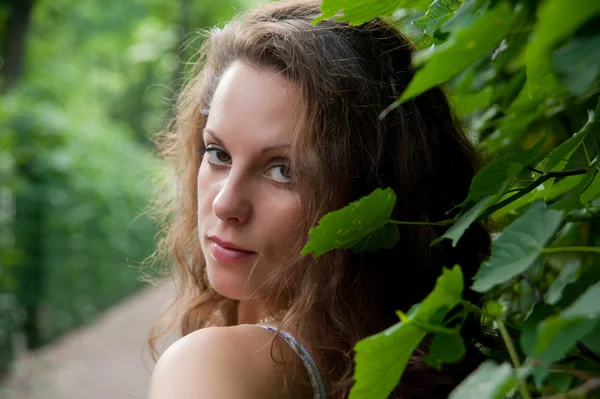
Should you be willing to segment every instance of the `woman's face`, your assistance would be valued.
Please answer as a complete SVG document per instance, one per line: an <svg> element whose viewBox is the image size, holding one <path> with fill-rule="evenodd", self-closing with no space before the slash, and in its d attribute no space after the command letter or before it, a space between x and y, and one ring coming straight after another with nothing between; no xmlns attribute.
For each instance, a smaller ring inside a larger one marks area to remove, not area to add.
<svg viewBox="0 0 600 399"><path fill-rule="evenodd" d="M301 210L299 195L294 186L289 160L293 130L299 121L299 90L293 83L271 72L253 68L236 61L225 72L215 92L203 136L205 151L198 173L198 224L200 243L205 257L209 281L212 287L222 295L234 299L244 300L261 287L267 274L285 261L295 241L301 237L298 231Z"/></svg>

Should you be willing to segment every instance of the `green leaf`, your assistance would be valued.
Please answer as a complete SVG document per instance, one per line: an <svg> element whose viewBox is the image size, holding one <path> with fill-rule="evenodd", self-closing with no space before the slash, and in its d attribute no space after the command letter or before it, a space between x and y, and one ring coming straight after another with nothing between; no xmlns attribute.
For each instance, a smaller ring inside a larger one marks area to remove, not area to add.
<svg viewBox="0 0 600 399"><path fill-rule="evenodd" d="M561 83L574 94L583 94L592 87L596 79L600 73L600 35L589 37L580 37L574 38L571 42L557 50L552 55L552 64Z"/></svg>
<svg viewBox="0 0 600 399"><path fill-rule="evenodd" d="M532 38L526 50L527 80L527 92L531 96L538 91L546 93L551 85L547 79L551 74L549 69L551 64L551 52L557 44L574 33L579 27L596 16L600 13L600 3L596 0L580 0L574 8L572 0L548 0L541 4L537 9L538 19L531 36Z"/></svg>
<svg viewBox="0 0 600 399"><path fill-rule="evenodd" d="M470 188L469 193L463 204L465 204L471 201L476 201L485 196L496 194L504 189L508 188L508 183L512 183L515 177L540 154L541 145L538 145L528 150L510 153L502 157L491 162L480 170L473 179Z"/></svg>
<svg viewBox="0 0 600 399"><path fill-rule="evenodd" d="M554 316L543 321L538 327L538 332L534 349L530 357L546 362L554 362L560 360L569 350L575 346L576 342L583 338L593 330L598 323L598 320L591 320L583 318L578 318L564 319Z"/></svg>
<svg viewBox="0 0 600 399"><path fill-rule="evenodd" d="M444 268L442 274L438 279L432 292L422 301L418 307L414 306L408 316L407 320L398 323L382 332L359 341L355 347L356 354L355 383L350 393L349 399L382 399L387 398L397 384L413 352L426 334L427 330L419 326L415 321L430 324L439 324L444 316L460 302L463 288L463 276L459 265L450 270Z"/></svg>
<svg viewBox="0 0 600 399"><path fill-rule="evenodd" d="M536 122L544 118L548 111L549 106L537 100L536 101L527 99L522 109L514 105L517 109L513 109L513 105L520 99L516 98L511 104L509 108L501 119L498 128L485 141L486 150L490 153L512 151L518 148L522 143L524 133L529 131L530 126Z"/></svg>
<svg viewBox="0 0 600 399"><path fill-rule="evenodd" d="M482 12L482 8L487 6L487 0L464 0L459 8L455 11L450 19L445 23L441 29L442 32L449 32L456 31L460 28L465 28L471 26Z"/></svg>
<svg viewBox="0 0 600 399"><path fill-rule="evenodd" d="M504 230L494 242L490 259L483 264L475 275L472 289L478 292L484 292L499 284L506 282L529 269L539 258L544 248L554 235L562 220L563 212L547 209L543 203L534 203L527 212L517 219Z"/></svg>
<svg viewBox="0 0 600 399"><path fill-rule="evenodd" d="M470 94L458 93L454 93L450 96L452 100L451 103L458 118L462 118L479 109L485 108L489 103L495 91L488 85L487 87L475 93ZM484 119L485 115L479 118Z"/></svg>
<svg viewBox="0 0 600 399"><path fill-rule="evenodd" d="M541 360L548 362L553 362L558 360L564 356L577 342L588 335L597 326L600 321L600 281L590 287L572 304L557 315L548 317L538 327L538 332L535 347L532 356Z"/></svg>
<svg viewBox="0 0 600 399"><path fill-rule="evenodd" d="M555 373L552 377L548 382L553 387L558 390L558 392L566 392L573 386L574 376L566 374L561 374Z"/></svg>
<svg viewBox="0 0 600 399"><path fill-rule="evenodd" d="M600 323L598 323L594 329L587 335L582 339L582 343L595 353L600 355Z"/></svg>
<svg viewBox="0 0 600 399"><path fill-rule="evenodd" d="M572 189L578 185L587 176L583 175L575 175L564 178L555 183L550 187L546 187L543 185L538 186L536 189L516 200L508 204L495 212L491 215L492 219L496 220L502 217L538 200L550 201Z"/></svg>
<svg viewBox="0 0 600 399"><path fill-rule="evenodd" d="M399 237L396 225L389 225L390 217L396 202L396 195L390 187L384 190L379 189L339 210L330 213L321 218L318 225L309 231L309 240L300 253L306 255L314 251L315 258L332 249L351 249L356 252L366 249L372 251L381 248L392 248L397 242Z"/></svg>
<svg viewBox="0 0 600 399"><path fill-rule="evenodd" d="M552 150L548 155L544 171L547 172L553 170L563 170L568 160L573 153L588 135L597 122L596 119L595 112L590 110L588 113L588 120L581 130Z"/></svg>
<svg viewBox="0 0 600 399"><path fill-rule="evenodd" d="M592 201L600 196L600 173L596 173L592 181L583 192L580 196L580 200L582 204L584 204Z"/></svg>
<svg viewBox="0 0 600 399"><path fill-rule="evenodd" d="M583 205L581 202L581 196L588 186L593 179L595 171L592 169L588 171L588 173L584 174L577 185L563 198L553 203L551 206L552 209L559 210L570 211L582 207Z"/></svg>
<svg viewBox="0 0 600 399"><path fill-rule="evenodd" d="M555 313L552 307L546 304L541 304L536 306L531 314L522 324L522 332L520 336L520 344L523 351L527 356L531 356L534 352L537 336L537 327L544 319Z"/></svg>
<svg viewBox="0 0 600 399"><path fill-rule="evenodd" d="M462 211L456 219L455 223L440 237L431 242L431 246L435 245L444 239L451 239L453 247L456 245L466 230L481 214L495 202L496 198L495 196L489 196L482 199L482 200L473 206Z"/></svg>
<svg viewBox="0 0 600 399"><path fill-rule="evenodd" d="M321 6L322 15L312 21L314 26L321 21L335 16L341 9L344 15L337 18L338 21L347 21L352 25L359 25L368 21L376 17L392 15L394 11L402 7L403 5L412 2L404 0L354 0L350 2L346 0L324 0ZM422 3L415 1L411 3Z"/></svg>
<svg viewBox="0 0 600 399"><path fill-rule="evenodd" d="M596 318L600 317L600 281L590 287L571 305L563 311L560 314L562 318L574 318L579 317L592 318Z"/></svg>
<svg viewBox="0 0 600 399"><path fill-rule="evenodd" d="M432 342L430 346L428 355L425 358L425 362L429 365L439 370L443 364L454 363L460 360L466 352L464 342L458 330L451 334L438 333L434 334Z"/></svg>
<svg viewBox="0 0 600 399"><path fill-rule="evenodd" d="M430 55L424 67L418 71L399 100L395 105L415 97L431 88L448 81L497 46L505 35L509 33L517 17L517 12L511 10L506 1L498 4L492 9L485 12L470 26L463 28L457 28L448 41L436 48Z"/></svg>
<svg viewBox="0 0 600 399"><path fill-rule="evenodd" d="M527 319L533 310L537 299L535 293L531 284L527 280L523 279L520 282L519 308L521 315L521 320Z"/></svg>
<svg viewBox="0 0 600 399"><path fill-rule="evenodd" d="M559 274L549 287L544 297L546 303L553 305L557 303L562 296L562 292L567 285L573 282L578 278L580 269L581 261L580 259L573 259L563 266Z"/></svg>
<svg viewBox="0 0 600 399"><path fill-rule="evenodd" d="M417 40L420 42L418 47L424 47L433 43L433 37L437 30L441 28L447 20L448 21L461 4L460 0L434 0L429 7L426 13L422 17L412 22L423 30L423 35Z"/></svg>
<svg viewBox="0 0 600 399"><path fill-rule="evenodd" d="M496 399L503 399L516 385L516 377L513 369L507 362L499 365L491 360L487 360L472 373L459 385L452 391L449 397L451 399L471 399L475 398Z"/></svg>
<svg viewBox="0 0 600 399"><path fill-rule="evenodd" d="M447 238L452 240L453 246L457 246L456 245L468 227L476 220L490 207L502 198L505 192L515 181L520 172L539 155L544 140L540 140L535 146L527 150L515 152L504 156L492 162L480 170L474 178L471 184L468 196L461 204L465 207L457 217L455 223L440 237L432 242L431 245L435 245L442 240Z"/></svg>

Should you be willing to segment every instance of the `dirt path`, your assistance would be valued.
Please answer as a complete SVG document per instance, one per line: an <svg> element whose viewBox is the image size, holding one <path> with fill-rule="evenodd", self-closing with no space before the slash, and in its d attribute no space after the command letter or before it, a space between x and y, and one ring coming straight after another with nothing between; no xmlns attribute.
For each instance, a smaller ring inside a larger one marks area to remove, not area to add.
<svg viewBox="0 0 600 399"><path fill-rule="evenodd" d="M141 399L146 398L153 363L147 350L142 353L147 333L153 321L168 302L172 294L171 287L166 285L144 289L106 312L93 324L68 334L55 343L19 359L14 373L0 384L0 399Z"/></svg>

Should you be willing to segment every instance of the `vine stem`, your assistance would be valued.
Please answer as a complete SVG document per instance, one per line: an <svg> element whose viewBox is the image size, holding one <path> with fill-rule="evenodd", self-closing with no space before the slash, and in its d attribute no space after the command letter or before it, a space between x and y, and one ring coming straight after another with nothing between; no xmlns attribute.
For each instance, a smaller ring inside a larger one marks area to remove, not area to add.
<svg viewBox="0 0 600 399"><path fill-rule="evenodd" d="M571 370L558 368L555 366L547 369L551 372L571 375L573 376L583 380L588 380L593 378L590 374L584 371L576 370Z"/></svg>
<svg viewBox="0 0 600 399"><path fill-rule="evenodd" d="M587 167L561 171L553 171L545 173L526 187L522 188L520 192L505 199L487 209L484 213L485 216L491 215L498 210L522 197L532 191L546 181L552 178L572 176L584 174L588 172L589 168L594 167L594 162Z"/></svg>
<svg viewBox="0 0 600 399"><path fill-rule="evenodd" d="M535 359L531 359L530 364L535 367L545 367L549 371L553 373L568 374L585 381L595 378L592 374L582 370L575 370L568 368L562 364L558 364L550 363L542 361Z"/></svg>
<svg viewBox="0 0 600 399"><path fill-rule="evenodd" d="M600 388L600 378L595 378L588 380L580 386L574 388L568 392L555 395L541 397L540 399L572 399L584 397L588 396L588 394Z"/></svg>
<svg viewBox="0 0 600 399"><path fill-rule="evenodd" d="M454 223L456 219L447 219L449 220L445 220L438 222L418 222L402 221L390 220L390 223L401 225L414 225L435 226L446 226Z"/></svg>
<svg viewBox="0 0 600 399"><path fill-rule="evenodd" d="M542 252L547 253L570 252L585 252L600 253L600 248L593 247L577 246L573 246L569 247L564 247L546 248L542 249Z"/></svg>
<svg viewBox="0 0 600 399"><path fill-rule="evenodd" d="M527 387L526 381L523 378L520 372L521 366L519 359L511 338L504 324L503 320L497 318L497 323L502 337L508 350L511 359L515 368L516 375L518 380L521 394L524 399L531 399L531 395Z"/></svg>

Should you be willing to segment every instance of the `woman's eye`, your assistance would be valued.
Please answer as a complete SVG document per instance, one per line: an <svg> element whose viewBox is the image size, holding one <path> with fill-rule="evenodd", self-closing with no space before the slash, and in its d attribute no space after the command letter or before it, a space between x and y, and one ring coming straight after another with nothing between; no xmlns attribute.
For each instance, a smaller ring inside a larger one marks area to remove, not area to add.
<svg viewBox="0 0 600 399"><path fill-rule="evenodd" d="M205 151L208 155L208 162L212 164L218 164L216 165L227 164L231 162L231 158L226 152L219 148L208 146Z"/></svg>
<svg viewBox="0 0 600 399"><path fill-rule="evenodd" d="M291 183L293 180L293 175L291 169L289 165L275 165L270 168L267 174L268 174L270 178L278 182L285 183Z"/></svg>

